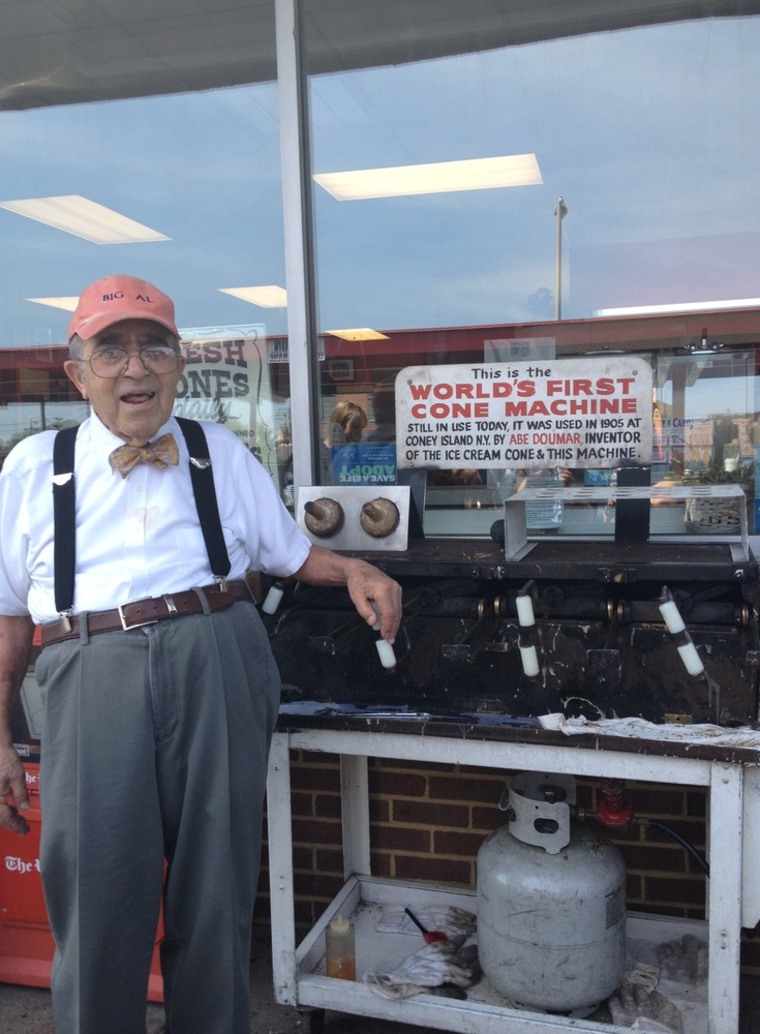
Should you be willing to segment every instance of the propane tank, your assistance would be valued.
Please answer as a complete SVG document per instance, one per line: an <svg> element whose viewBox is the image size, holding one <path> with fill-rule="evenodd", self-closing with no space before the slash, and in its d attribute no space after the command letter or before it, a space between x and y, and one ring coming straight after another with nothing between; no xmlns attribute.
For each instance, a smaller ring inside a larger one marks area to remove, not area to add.
<svg viewBox="0 0 760 1034"><path fill-rule="evenodd" d="M509 822L491 834L481 847L477 859L478 948L481 967L491 984L519 1005L544 1011L587 1015L620 986L625 960L625 871L621 853L598 832L581 826L571 829L569 807L575 803L575 781L572 776L523 773L512 778L508 795Z"/></svg>

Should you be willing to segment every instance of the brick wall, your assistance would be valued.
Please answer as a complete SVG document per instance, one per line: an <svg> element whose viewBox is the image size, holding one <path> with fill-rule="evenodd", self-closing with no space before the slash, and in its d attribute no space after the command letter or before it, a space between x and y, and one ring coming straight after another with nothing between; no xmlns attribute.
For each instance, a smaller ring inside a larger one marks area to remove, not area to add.
<svg viewBox="0 0 760 1034"><path fill-rule="evenodd" d="M474 888L476 881L476 854L485 837L506 820L497 805L510 773L466 766L377 759L369 759L369 773L372 871L374 875L410 880L423 880ZM312 926L342 885L340 786L338 758L327 754L294 751L291 763L296 921L302 933ZM632 910L696 919L704 918L708 882L698 861L665 830L641 820L626 832L609 837L620 847L626 864L628 907ZM631 781L625 784L625 797L638 819L660 823L679 835L704 858L706 847L706 790L702 787L683 787ZM760 940L745 935L742 951L743 970L760 974ZM595 811L600 797L596 781L578 779L578 806ZM268 906L266 859L257 904L258 918L265 917Z"/></svg>

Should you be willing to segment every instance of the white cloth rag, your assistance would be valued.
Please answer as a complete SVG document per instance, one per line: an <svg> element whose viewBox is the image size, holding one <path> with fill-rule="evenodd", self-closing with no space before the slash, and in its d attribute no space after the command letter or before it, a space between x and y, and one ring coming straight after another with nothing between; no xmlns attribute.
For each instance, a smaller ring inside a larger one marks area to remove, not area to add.
<svg viewBox="0 0 760 1034"><path fill-rule="evenodd" d="M480 978L481 973L477 957L477 945L471 942L458 948L452 941L445 942L441 941L428 944L407 957L397 968L387 973L365 973L362 980L372 993L387 1000L400 1000L422 993L431 988L449 984L462 988L470 987Z"/></svg>
<svg viewBox="0 0 760 1034"><path fill-rule="evenodd" d="M568 718L560 712L539 716L540 725L545 729L560 731L566 735L592 734L697 744L709 744L742 748L760 749L760 730L747 726L732 729L706 723L681 725L672 723L656 724L637 717L631 717L589 720L582 716Z"/></svg>

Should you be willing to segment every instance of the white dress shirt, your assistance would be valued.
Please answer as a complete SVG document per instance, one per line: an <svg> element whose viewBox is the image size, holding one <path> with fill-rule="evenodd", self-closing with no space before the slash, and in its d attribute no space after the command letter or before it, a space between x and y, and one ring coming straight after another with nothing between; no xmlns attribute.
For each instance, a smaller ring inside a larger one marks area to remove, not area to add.
<svg viewBox="0 0 760 1034"><path fill-rule="evenodd" d="M110 466L109 454L122 443L93 413L79 428L76 445L75 470L76 498L76 573L73 612L106 610L141 597L163 595L214 583L195 505L188 464L188 450L179 426L172 417L153 438L169 431L175 434L179 450L179 464L163 470L143 463L124 478ZM30 613L37 625L55 620L52 458L55 431L45 431L22 440L9 454L0 473L0 614L14 616ZM229 579L241 579L249 569L285 577L295 573L306 560L311 545L282 503L268 473L230 429L204 421L223 531L231 564Z"/></svg>

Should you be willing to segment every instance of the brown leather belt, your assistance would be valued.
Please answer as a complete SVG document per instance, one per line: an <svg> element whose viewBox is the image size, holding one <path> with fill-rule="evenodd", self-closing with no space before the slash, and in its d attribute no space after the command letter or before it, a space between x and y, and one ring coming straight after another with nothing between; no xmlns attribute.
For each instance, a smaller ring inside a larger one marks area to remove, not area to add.
<svg viewBox="0 0 760 1034"><path fill-rule="evenodd" d="M124 604L112 610L84 614L89 635L119 630L128 630L155 623L162 620L203 613L205 609L199 594L203 595L211 612L223 610L240 601L253 602L253 596L245 581L227 582L224 591L216 585L155 597L149 597ZM79 617L72 616L43 626L41 633L42 647L61 641L80 637L81 621Z"/></svg>

